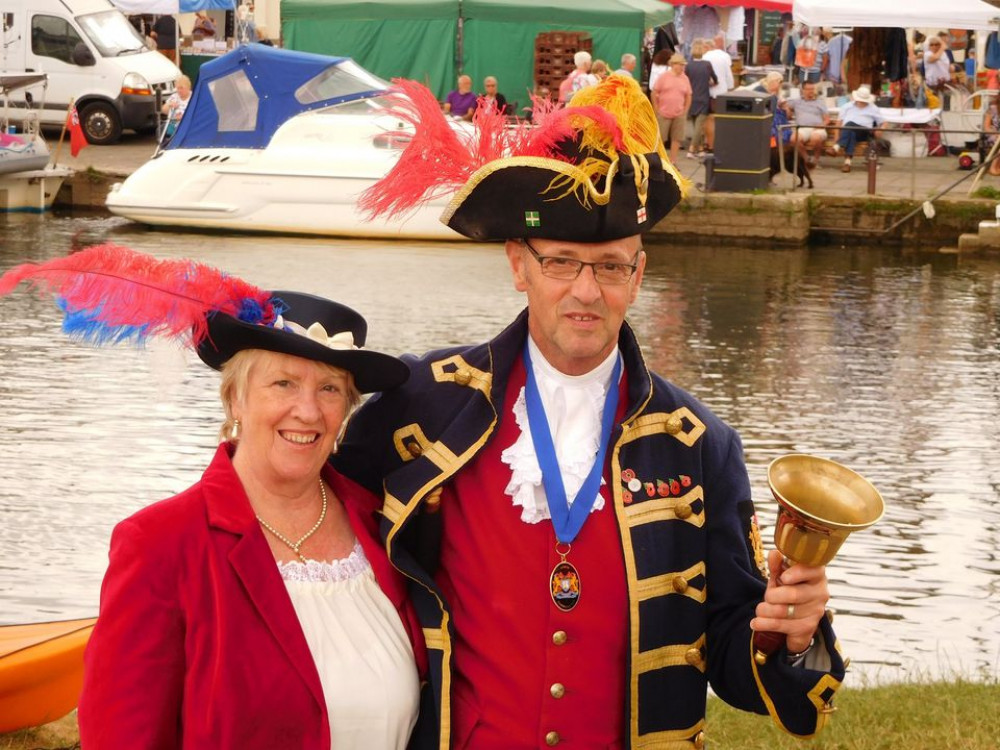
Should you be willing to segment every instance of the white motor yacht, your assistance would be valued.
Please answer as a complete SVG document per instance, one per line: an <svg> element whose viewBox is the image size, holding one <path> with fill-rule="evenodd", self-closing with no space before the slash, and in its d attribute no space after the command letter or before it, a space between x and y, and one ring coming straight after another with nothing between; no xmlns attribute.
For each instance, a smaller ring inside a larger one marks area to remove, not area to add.
<svg viewBox="0 0 1000 750"><path fill-rule="evenodd" d="M387 84L349 59L282 50L253 43L203 65L186 111L174 134L149 162L111 190L105 205L115 214L152 225L243 231L382 238L464 239L437 220L448 198L424 207L400 221L366 221L355 206L359 195L392 168L409 139L405 124L385 113Z"/></svg>

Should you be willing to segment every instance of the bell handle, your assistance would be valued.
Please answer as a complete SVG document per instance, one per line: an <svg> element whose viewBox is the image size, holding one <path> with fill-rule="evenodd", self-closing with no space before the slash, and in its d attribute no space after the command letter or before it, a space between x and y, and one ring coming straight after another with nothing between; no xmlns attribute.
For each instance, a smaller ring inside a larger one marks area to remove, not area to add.
<svg viewBox="0 0 1000 750"><path fill-rule="evenodd" d="M769 657L778 651L785 645L787 637L785 633L774 631L758 631L753 633L752 640L754 659L757 664L763 666ZM792 566L792 562L787 556L783 556L781 570L783 572ZM775 586L781 586L780 573L775 582Z"/></svg>

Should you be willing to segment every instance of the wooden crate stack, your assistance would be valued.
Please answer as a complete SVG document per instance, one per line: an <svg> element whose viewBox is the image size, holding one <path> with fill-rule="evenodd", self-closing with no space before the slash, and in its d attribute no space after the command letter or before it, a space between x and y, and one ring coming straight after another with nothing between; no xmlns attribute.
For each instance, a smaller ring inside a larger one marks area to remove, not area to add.
<svg viewBox="0 0 1000 750"><path fill-rule="evenodd" d="M557 96L559 83L575 69L574 58L575 53L581 50L593 53L593 42L589 33L572 31L540 32L536 37L534 61L534 80L536 88L547 87L553 96Z"/></svg>

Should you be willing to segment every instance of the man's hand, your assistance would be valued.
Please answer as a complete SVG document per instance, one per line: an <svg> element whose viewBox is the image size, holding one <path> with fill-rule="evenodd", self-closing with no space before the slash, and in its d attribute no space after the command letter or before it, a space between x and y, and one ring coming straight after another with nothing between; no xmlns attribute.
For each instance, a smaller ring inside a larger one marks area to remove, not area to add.
<svg viewBox="0 0 1000 750"><path fill-rule="evenodd" d="M783 556L778 550L772 550L768 557L770 577L763 601L757 605L756 616L750 623L752 630L779 632L787 634L787 648L789 652L796 653L807 649L825 611L829 596L825 567L812 567L796 564L786 570L782 570Z"/></svg>

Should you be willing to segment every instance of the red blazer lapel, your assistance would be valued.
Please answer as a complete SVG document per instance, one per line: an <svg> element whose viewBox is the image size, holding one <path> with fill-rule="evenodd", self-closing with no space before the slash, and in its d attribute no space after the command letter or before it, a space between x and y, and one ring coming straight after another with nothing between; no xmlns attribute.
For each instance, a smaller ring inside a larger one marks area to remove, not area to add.
<svg viewBox="0 0 1000 750"><path fill-rule="evenodd" d="M219 552L225 554L261 618L266 624L294 667L303 678L321 709L325 711L325 701L318 673L300 624L270 549L253 512L241 483L230 461L230 445L222 444L203 478L203 489L208 511L208 524L220 533L213 534L213 542Z"/></svg>

